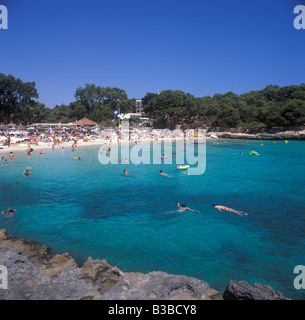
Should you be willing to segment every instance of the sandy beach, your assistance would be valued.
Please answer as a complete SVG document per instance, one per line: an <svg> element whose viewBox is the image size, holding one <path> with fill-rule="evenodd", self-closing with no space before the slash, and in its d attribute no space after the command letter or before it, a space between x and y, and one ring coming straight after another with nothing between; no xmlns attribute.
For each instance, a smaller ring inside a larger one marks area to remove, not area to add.
<svg viewBox="0 0 305 320"><path fill-rule="evenodd" d="M7 154L7 156L10 152L17 153L26 153L29 144L20 144L18 145L13 145L9 147L7 146L0 146L0 154L3 155ZM80 139L77 143L77 148L80 148L96 146L101 146L105 144L109 145L111 142L105 139L98 139L85 142ZM30 144L31 148L33 148L34 152L38 152L42 150L52 150L52 144L44 142L38 142L38 144ZM55 146L53 150L58 150L71 148L74 143L73 140L69 142L64 142L62 146ZM142 143L153 142L153 139L145 138L141 138L137 142ZM176 138L172 140L181 142L185 139L181 138ZM129 142L131 145L136 143L136 140L130 140ZM123 140L119 143L124 143L128 142L128 140ZM162 141L169 141L172 139L162 139Z"/></svg>

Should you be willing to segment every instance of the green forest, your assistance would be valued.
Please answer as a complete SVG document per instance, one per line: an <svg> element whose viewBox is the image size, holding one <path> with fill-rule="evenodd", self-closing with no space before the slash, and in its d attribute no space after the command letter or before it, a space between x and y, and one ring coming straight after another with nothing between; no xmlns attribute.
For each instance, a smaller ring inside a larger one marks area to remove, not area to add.
<svg viewBox="0 0 305 320"><path fill-rule="evenodd" d="M145 113L153 119L156 127L163 127L169 125L183 124L187 126L226 127L265 128L294 126L305 125L305 84L280 87L276 85L268 85L264 89L250 92L239 95L230 91L224 94L216 94L212 96L196 97L189 93L177 90L166 90L159 93L147 93L142 99ZM12 123L26 125L39 122L56 123L69 123L86 117L102 125L109 124L113 118L113 112L119 108L122 113L135 112L136 99L129 99L125 90L114 87L103 87L88 83L84 87L76 88L74 96L75 100L68 105L53 106L55 108L47 108L43 103L39 102L39 95L35 86L35 82L25 82L11 75L0 74L0 124Z"/></svg>

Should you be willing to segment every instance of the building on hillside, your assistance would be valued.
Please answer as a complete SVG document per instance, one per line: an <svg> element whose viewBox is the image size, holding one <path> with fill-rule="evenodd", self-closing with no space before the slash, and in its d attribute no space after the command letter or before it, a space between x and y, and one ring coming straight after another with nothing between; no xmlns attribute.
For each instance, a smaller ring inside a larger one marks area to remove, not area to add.
<svg viewBox="0 0 305 320"><path fill-rule="evenodd" d="M131 119L135 119L141 117L141 114L139 113L123 113L118 116L121 120L128 119L128 120Z"/></svg>
<svg viewBox="0 0 305 320"><path fill-rule="evenodd" d="M142 101L143 100L140 99L136 100L136 113L138 113L143 114L144 112Z"/></svg>

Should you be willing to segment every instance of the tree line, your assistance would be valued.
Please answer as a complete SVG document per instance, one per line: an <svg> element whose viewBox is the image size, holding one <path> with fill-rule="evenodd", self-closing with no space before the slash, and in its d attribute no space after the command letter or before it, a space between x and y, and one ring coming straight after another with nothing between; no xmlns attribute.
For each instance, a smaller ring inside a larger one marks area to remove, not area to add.
<svg viewBox="0 0 305 320"><path fill-rule="evenodd" d="M213 96L197 97L179 90L165 90L160 93L147 93L142 99L145 113L154 119L155 125L161 127L180 124L192 126L223 127L244 127L248 128L281 127L305 125L305 84L280 87L276 85L268 85L265 89L250 92L239 95L230 91L224 94L217 94ZM108 124L113 120L113 112L118 109L123 113L135 112L136 99L129 99L125 90L114 87L103 87L90 84L77 88L74 96L75 100L67 105L57 105L53 108L49 108L38 101L39 96L34 82L25 82L11 75L0 74L0 123L5 124L12 123L26 125L42 122L55 123L70 123L85 117L103 125Z"/></svg>
<svg viewBox="0 0 305 320"><path fill-rule="evenodd" d="M254 91L238 95L230 91L224 94L216 94L212 97L208 96L202 97L195 97L191 94L180 91L167 90L158 94L148 92L142 100L145 112L153 117L160 126L165 125L182 123L188 125L192 124L197 126L218 127L229 127L262 128L283 127L305 125L305 84L281 87L274 85L269 85L262 90Z"/></svg>
<svg viewBox="0 0 305 320"><path fill-rule="evenodd" d="M135 112L136 104L136 99L128 99L127 93L122 89L114 87L103 87L92 84L87 84L83 87L76 88L74 97L76 99L67 105L57 105L53 108L49 108L38 101L39 96L34 82L24 82L17 78L11 75L6 76L0 73L0 124L6 124L13 123L19 125L29 125L33 123L67 123L74 122L82 118L86 117L98 123L103 124L110 123L113 118L113 112L118 109L123 113Z"/></svg>

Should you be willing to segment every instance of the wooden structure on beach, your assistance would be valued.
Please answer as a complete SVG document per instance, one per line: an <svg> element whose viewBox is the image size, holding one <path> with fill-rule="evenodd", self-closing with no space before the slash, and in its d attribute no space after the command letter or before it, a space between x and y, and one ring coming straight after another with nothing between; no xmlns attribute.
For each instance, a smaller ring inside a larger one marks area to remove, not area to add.
<svg viewBox="0 0 305 320"><path fill-rule="evenodd" d="M80 120L73 123L73 125L80 126L90 127L99 126L98 123L95 122L87 118L84 118Z"/></svg>

